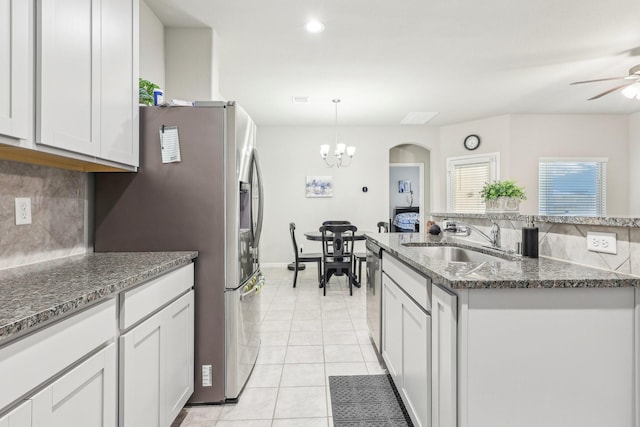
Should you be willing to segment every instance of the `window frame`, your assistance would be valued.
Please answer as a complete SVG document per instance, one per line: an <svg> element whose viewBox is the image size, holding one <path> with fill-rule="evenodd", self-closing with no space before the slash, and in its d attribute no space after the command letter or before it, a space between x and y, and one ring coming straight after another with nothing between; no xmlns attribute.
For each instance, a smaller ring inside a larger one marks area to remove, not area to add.
<svg viewBox="0 0 640 427"><path fill-rule="evenodd" d="M454 189L453 171L456 166L461 165L483 163L489 163L490 165L491 182L496 181L500 179L500 152L494 152L492 153L478 154L472 155L449 157L447 158L446 177L446 197L447 211L454 213L463 213L455 211L453 207Z"/></svg>

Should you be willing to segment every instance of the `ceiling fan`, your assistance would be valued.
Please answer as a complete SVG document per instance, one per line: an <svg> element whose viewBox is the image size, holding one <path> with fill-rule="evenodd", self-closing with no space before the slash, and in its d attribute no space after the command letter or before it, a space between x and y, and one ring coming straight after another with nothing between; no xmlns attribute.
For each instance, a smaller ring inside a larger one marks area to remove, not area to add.
<svg viewBox="0 0 640 427"><path fill-rule="evenodd" d="M592 97L587 100L592 100L597 99L615 91L622 90L633 85L640 82L640 65L637 65L629 69L629 75L621 77L614 77L590 80L583 81L579 81L570 83L571 85L604 81L615 80L626 80L625 83L614 87L606 91ZM628 96L625 92L625 96L632 98L637 97L640 90L634 90Z"/></svg>

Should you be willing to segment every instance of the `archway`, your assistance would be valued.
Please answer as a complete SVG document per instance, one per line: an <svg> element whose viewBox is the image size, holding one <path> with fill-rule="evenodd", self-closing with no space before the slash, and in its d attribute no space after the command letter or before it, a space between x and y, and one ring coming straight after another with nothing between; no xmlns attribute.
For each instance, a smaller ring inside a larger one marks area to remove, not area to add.
<svg viewBox="0 0 640 427"><path fill-rule="evenodd" d="M389 218L392 231L414 231L411 222L413 216L417 213L418 222L416 229L422 231L431 208L431 152L426 148L416 144L400 144L389 149ZM398 224L402 227L393 226L394 220L398 214L406 213L408 215L400 215Z"/></svg>

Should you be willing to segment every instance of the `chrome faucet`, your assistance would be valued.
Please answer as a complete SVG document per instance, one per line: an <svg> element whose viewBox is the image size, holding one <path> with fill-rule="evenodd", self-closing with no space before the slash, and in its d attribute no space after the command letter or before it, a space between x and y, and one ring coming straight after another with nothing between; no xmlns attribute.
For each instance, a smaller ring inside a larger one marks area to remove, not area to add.
<svg viewBox="0 0 640 427"><path fill-rule="evenodd" d="M489 241L492 247L496 248L500 248L501 240L500 226L493 220L491 220L492 225L490 231L490 235L487 235L476 227L472 225L454 221L446 220L444 222L445 226L443 231L454 235L465 237L470 235L472 230L474 230L488 241Z"/></svg>

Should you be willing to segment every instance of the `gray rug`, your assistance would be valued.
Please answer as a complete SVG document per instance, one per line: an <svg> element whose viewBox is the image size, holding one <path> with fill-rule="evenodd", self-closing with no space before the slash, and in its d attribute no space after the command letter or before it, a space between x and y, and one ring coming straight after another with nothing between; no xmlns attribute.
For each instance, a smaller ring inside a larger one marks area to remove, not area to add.
<svg viewBox="0 0 640 427"><path fill-rule="evenodd" d="M388 375L363 375L359 376L330 376L329 380L331 401L334 427L388 427L413 426L409 416L394 385Z"/></svg>

